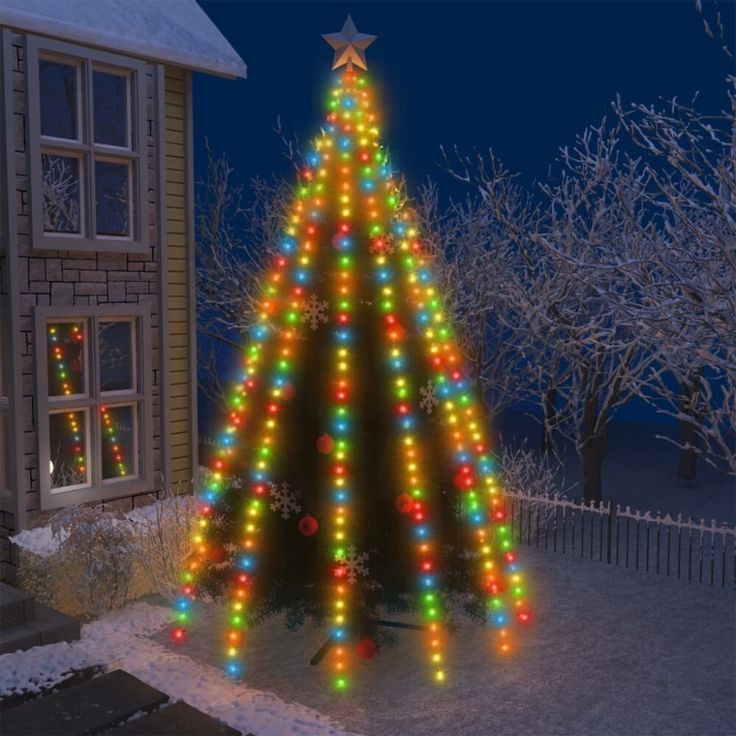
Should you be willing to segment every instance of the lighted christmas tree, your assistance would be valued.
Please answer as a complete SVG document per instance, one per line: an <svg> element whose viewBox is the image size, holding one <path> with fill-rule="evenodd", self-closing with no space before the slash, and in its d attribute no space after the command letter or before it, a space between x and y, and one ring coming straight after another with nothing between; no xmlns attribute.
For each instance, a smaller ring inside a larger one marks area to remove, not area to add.
<svg viewBox="0 0 736 736"><path fill-rule="evenodd" d="M452 606L489 621L498 653L511 652L514 625L529 620L524 585L506 520L502 493L495 484L494 464L473 387L464 376L462 360L418 232L380 141L379 118L363 53L376 37L358 33L349 17L340 33L324 36L335 50L334 69L340 69L329 92L326 120L301 173L277 258L267 279L259 322L251 333L242 380L231 396L229 422L219 441L210 479L201 495L201 516L176 613L175 639L184 639L194 600L203 594L226 595L229 605L224 667L233 676L242 674L245 637L262 618L283 610L294 625L308 616L329 622L331 667L337 689L348 688L354 653L370 658L380 617L387 611L419 610L426 634L429 665L435 681L446 679L443 651Z"/></svg>

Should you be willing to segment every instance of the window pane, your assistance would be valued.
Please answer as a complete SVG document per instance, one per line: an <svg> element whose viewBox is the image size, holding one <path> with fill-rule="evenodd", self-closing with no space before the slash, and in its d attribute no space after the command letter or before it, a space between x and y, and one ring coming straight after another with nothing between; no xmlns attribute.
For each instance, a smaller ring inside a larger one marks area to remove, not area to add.
<svg viewBox="0 0 736 736"><path fill-rule="evenodd" d="M53 413L49 415L50 460L49 472L51 476L51 489L59 489L89 483L89 470L87 464L87 441L86 437L87 417L86 411L79 410L59 413Z"/></svg>
<svg viewBox="0 0 736 736"><path fill-rule="evenodd" d="M131 193L129 184L130 176L130 164L97 160L95 164L96 214L97 235L120 236L129 236L129 217Z"/></svg>
<svg viewBox="0 0 736 736"><path fill-rule="evenodd" d="M43 59L39 59L41 123L41 135L74 140L78 139L77 126L77 99L78 91L76 66Z"/></svg>
<svg viewBox="0 0 736 736"><path fill-rule="evenodd" d="M137 453L136 408L134 404L125 406L101 407L102 433L102 445L101 452L103 480L108 480L136 475L138 462Z"/></svg>
<svg viewBox="0 0 736 736"><path fill-rule="evenodd" d="M135 385L133 369L133 325L131 321L99 321L99 346L100 388L101 392L135 390Z"/></svg>
<svg viewBox="0 0 736 736"><path fill-rule="evenodd" d="M128 77L99 71L93 71L94 134L94 142L109 145L128 147Z"/></svg>
<svg viewBox="0 0 736 736"><path fill-rule="evenodd" d="M80 198L80 162L78 158L53 154L44 153L41 157L42 161L42 211L44 232L81 233Z"/></svg>
<svg viewBox="0 0 736 736"><path fill-rule="evenodd" d="M51 323L47 325L48 350L47 355L48 384L50 397L59 396L82 395L86 394L86 376L85 357L84 322L72 323Z"/></svg>

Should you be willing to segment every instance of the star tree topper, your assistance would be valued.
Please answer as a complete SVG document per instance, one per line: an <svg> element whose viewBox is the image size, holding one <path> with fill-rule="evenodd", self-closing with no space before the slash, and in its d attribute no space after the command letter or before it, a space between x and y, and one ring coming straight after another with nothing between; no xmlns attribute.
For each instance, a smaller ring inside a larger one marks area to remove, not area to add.
<svg viewBox="0 0 736 736"><path fill-rule="evenodd" d="M349 71L353 64L367 71L365 51L375 40L378 36L359 33L351 17L348 16L340 33L323 34L323 38L335 51L333 62L333 70L346 64Z"/></svg>

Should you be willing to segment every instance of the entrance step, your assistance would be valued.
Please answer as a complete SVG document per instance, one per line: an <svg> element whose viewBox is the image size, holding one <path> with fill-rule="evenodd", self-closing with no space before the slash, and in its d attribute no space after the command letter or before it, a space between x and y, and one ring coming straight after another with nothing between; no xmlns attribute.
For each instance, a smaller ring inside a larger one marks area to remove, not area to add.
<svg viewBox="0 0 736 736"><path fill-rule="evenodd" d="M4 583L0 583L0 631L19 626L25 623L32 622L35 616L35 603L33 597L24 591Z"/></svg>
<svg viewBox="0 0 736 736"><path fill-rule="evenodd" d="M105 736L240 736L240 732L183 702L178 702L169 706L165 706L142 717L131 720L119 726L111 731L105 732Z"/></svg>
<svg viewBox="0 0 736 736"><path fill-rule="evenodd" d="M45 683L40 683L40 690L37 692L28 691L20 692L0 698L0 719L4 712L10 709L46 696L54 692L70 687L75 686L94 677L101 675L103 671L101 665L94 665L78 670L72 670L61 675L66 678L53 684Z"/></svg>
<svg viewBox="0 0 736 736"><path fill-rule="evenodd" d="M107 674L5 711L2 718L2 736L36 736L43 734L58 736L80 736L84 734L96 734L113 728L142 711L146 712L156 709L168 700L168 696L120 669Z"/></svg>
<svg viewBox="0 0 736 736"><path fill-rule="evenodd" d="M0 654L8 653L31 648L35 646L54 643L62 641L71 641L80 639L80 622L68 616L42 604L33 602L32 597L30 605L25 598L20 600L21 610L25 612L33 611L29 620L28 613L23 613L23 620L17 625L0 629ZM9 610L16 611L20 609L16 605ZM10 605L19 603L17 599Z"/></svg>

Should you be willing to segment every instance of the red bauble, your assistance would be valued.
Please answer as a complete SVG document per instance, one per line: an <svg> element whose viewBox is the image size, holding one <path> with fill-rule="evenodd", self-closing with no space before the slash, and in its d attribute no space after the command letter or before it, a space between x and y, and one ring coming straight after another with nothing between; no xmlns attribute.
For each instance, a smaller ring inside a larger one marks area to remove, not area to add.
<svg viewBox="0 0 736 736"><path fill-rule="evenodd" d="M414 508L415 503L413 498L407 493L403 493L397 497L395 502L396 508L399 512L403 514L407 514L411 512Z"/></svg>
<svg viewBox="0 0 736 736"><path fill-rule="evenodd" d="M216 564L222 563L227 556L227 552L224 547L216 546L209 549L207 553L209 560Z"/></svg>
<svg viewBox="0 0 736 736"><path fill-rule="evenodd" d="M372 659L377 654L377 647L373 638L369 636L360 639L357 645L357 653L360 658L366 660Z"/></svg>
<svg viewBox="0 0 736 736"><path fill-rule="evenodd" d="M465 491L469 490L475 486L475 477L471 468L467 466L463 466L455 473L454 480L456 487L460 490Z"/></svg>
<svg viewBox="0 0 736 736"><path fill-rule="evenodd" d="M295 390L293 385L287 382L281 389L281 397L285 400L291 400L295 394Z"/></svg>
<svg viewBox="0 0 736 736"><path fill-rule="evenodd" d="M316 519L308 514L301 518L298 524L298 528L301 534L305 536L313 536L318 531L319 525Z"/></svg>
<svg viewBox="0 0 736 736"><path fill-rule="evenodd" d="M334 441L329 434L325 433L317 439L317 448L319 452L324 454L328 454L332 452L334 448Z"/></svg>

